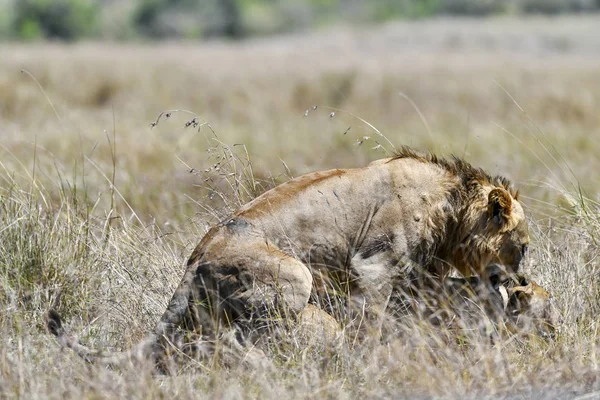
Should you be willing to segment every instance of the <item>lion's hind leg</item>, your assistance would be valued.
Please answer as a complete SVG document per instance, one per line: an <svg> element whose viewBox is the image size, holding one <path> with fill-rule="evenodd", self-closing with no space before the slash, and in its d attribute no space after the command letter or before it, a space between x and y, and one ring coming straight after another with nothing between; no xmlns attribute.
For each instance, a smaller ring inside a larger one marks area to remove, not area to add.
<svg viewBox="0 0 600 400"><path fill-rule="evenodd" d="M306 307L312 290L312 275L309 269L300 261L280 251L274 245L261 241L247 244L238 255L227 260L229 265L216 271L221 276L217 280L220 300L224 307L225 315L238 321L237 325L252 329L269 327L275 321L286 321L295 319ZM232 263L236 268L231 268Z"/></svg>
<svg viewBox="0 0 600 400"><path fill-rule="evenodd" d="M202 250L202 255L190 263L183 279L156 328L157 335L176 342L180 332L192 331L200 337L200 341L215 349L222 345L234 349L237 345L231 343L231 332L235 332L238 342L248 348L252 348L262 339L272 337L275 330L295 320L297 315L307 306L312 289L312 276L308 268L300 261L280 251L272 244L262 239L254 238L236 238L235 242L226 240L209 243Z"/></svg>

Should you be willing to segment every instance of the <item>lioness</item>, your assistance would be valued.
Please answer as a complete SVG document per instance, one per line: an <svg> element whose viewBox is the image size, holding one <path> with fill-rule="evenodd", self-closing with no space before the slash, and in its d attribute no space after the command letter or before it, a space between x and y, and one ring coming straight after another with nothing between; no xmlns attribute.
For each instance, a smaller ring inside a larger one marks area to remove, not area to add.
<svg viewBox="0 0 600 400"><path fill-rule="evenodd" d="M387 311L398 319L407 316L414 315L437 326L449 328L454 332L463 330L487 336L496 336L501 333L539 336L543 338L554 338L561 320L548 292L535 282L521 274L517 274L503 266L495 263L486 267L482 276L457 277L452 275L441 282L430 278L427 285L415 288L410 286L393 296ZM398 323L388 319L388 329L398 328ZM394 332L390 331L387 336L394 336Z"/></svg>
<svg viewBox="0 0 600 400"><path fill-rule="evenodd" d="M442 282L420 291L415 298L406 299L403 311L389 309L390 313L399 312L405 316L414 315L436 326L447 328L449 333L459 334L463 331L492 339L504 334L533 335L548 339L554 339L561 319L551 300L551 296L543 287L521 274L508 273L501 265L493 264L486 268L485 276L449 277ZM309 303L300 315L299 322L301 337L307 338L307 342L324 346L339 343L339 339L342 335L340 323ZM392 325L398 327L398 319L387 318Z"/></svg>
<svg viewBox="0 0 600 400"><path fill-rule="evenodd" d="M363 311L374 327L380 323L389 299L406 278L420 271L444 279L453 268L465 276L477 275L490 263L497 262L517 271L529 241L527 221L516 191L504 177L494 177L458 158L449 160L403 148L396 156L376 161L362 168L313 172L293 179L263 194L247 204L230 217L210 229L190 256L184 276L153 333L133 350L135 354L156 359L164 353L168 343L179 343L182 331L194 332L204 338L214 338L221 328L237 327L242 332L253 332L273 309L282 310L293 318L306 308L312 295L320 297L334 286L347 292L356 308ZM49 326L51 332L60 334L58 315L51 315ZM70 347L80 346L63 335L61 342Z"/></svg>
<svg viewBox="0 0 600 400"><path fill-rule="evenodd" d="M510 334L529 335L536 335L546 339L554 339L560 320L558 313L551 300L551 296L542 286L520 274L513 274L509 278L500 281L497 277L492 275L491 279L487 279L473 276L466 279L462 278L448 278L444 283L445 300L446 304L442 307L450 310L452 318L458 317L462 322L476 319L482 333L493 334L501 328L505 328ZM449 320L446 315L445 321ZM496 323L502 325L498 327Z"/></svg>

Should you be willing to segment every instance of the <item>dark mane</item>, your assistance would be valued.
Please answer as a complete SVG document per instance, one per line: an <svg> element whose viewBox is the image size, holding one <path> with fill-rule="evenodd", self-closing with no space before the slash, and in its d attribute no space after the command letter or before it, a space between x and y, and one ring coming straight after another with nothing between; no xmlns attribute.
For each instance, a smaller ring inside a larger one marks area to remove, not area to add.
<svg viewBox="0 0 600 400"><path fill-rule="evenodd" d="M519 193L508 179L499 175L493 177L480 168L476 168L466 161L458 157L453 155L451 161L431 153L421 153L407 146L402 146L400 150L395 153L390 161L406 158L411 158L426 163L434 164L454 175L460 177L466 187L470 186L474 184L479 185L491 185L506 189L514 199L518 200Z"/></svg>

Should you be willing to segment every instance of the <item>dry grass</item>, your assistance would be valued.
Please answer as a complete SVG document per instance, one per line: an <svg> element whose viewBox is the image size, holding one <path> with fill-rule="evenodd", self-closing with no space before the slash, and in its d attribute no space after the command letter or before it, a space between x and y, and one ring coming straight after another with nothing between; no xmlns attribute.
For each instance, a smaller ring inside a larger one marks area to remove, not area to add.
<svg viewBox="0 0 600 400"><path fill-rule="evenodd" d="M0 320L0 397L36 398L265 397L327 397L572 398L600 397L599 352L600 274L598 264L598 178L593 172L599 168L600 102L597 18L561 18L549 20L445 20L400 24L362 32L341 31L236 44L221 43L120 46L100 44L18 46L4 43L0 52ZM185 258L211 223L239 204L289 176L319 168L361 165L390 151L392 146L360 119L325 106L342 109L372 123L397 146L405 144L446 154L455 153L493 173L505 174L519 185L531 220L533 245L524 269L552 292L564 320L557 342L513 338L493 345L473 335L465 344L450 344L420 321L407 321L398 327L404 334L380 347L351 349L347 343L334 355L296 346L293 335L273 349L273 365L257 370L214 367L202 362L188 362L178 377L155 377L149 369L129 368L117 372L87 365L70 352L62 352L43 328L43 315L52 306L63 312L70 328L92 346L126 349L142 337L161 314L182 273ZM152 129L148 126L162 110L179 107L199 113L211 125L183 128L192 116L178 112ZM32 73L46 92L46 96L22 68Z"/></svg>

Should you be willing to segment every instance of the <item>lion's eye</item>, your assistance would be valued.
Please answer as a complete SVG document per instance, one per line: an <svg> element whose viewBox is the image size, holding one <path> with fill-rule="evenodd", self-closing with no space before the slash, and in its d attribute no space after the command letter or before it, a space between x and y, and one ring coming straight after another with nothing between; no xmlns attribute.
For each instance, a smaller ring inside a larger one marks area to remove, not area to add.
<svg viewBox="0 0 600 400"><path fill-rule="evenodd" d="M525 244L524 243L521 247L521 254L524 255L525 255L528 249L528 246Z"/></svg>

